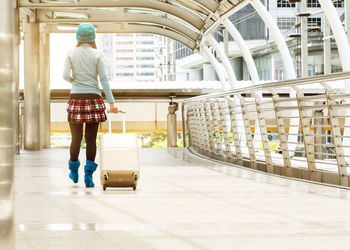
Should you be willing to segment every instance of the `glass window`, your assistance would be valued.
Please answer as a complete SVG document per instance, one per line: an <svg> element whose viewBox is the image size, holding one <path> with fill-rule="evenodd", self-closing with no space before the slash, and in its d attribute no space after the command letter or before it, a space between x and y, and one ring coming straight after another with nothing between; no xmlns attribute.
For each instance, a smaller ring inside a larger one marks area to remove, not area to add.
<svg viewBox="0 0 350 250"><path fill-rule="evenodd" d="M116 76L133 76L133 73L116 73Z"/></svg>
<svg viewBox="0 0 350 250"><path fill-rule="evenodd" d="M154 52L154 49L136 49L136 52Z"/></svg>
<svg viewBox="0 0 350 250"><path fill-rule="evenodd" d="M308 18L308 26L311 27L321 27L321 18L319 17L315 17L317 18Z"/></svg>
<svg viewBox="0 0 350 250"><path fill-rule="evenodd" d="M147 44L147 45L155 43L152 41L137 41L136 44L143 44L143 45Z"/></svg>
<svg viewBox="0 0 350 250"><path fill-rule="evenodd" d="M295 7L295 3L294 2L284 1L282 0L278 0L277 3L277 7L282 8L294 7L293 8Z"/></svg>
<svg viewBox="0 0 350 250"><path fill-rule="evenodd" d="M318 1L319 0L308 0L307 5L307 7L312 8L321 8L321 6Z"/></svg>
<svg viewBox="0 0 350 250"><path fill-rule="evenodd" d="M151 34L136 34L137 37L152 37L155 35Z"/></svg>
<svg viewBox="0 0 350 250"><path fill-rule="evenodd" d="M140 60L154 60L154 57L138 57L135 59Z"/></svg>
<svg viewBox="0 0 350 250"><path fill-rule="evenodd" d="M120 45L128 45L133 44L133 41L116 41L115 44Z"/></svg>
<svg viewBox="0 0 350 250"><path fill-rule="evenodd" d="M137 64L136 67L139 68L154 68L154 64Z"/></svg>
<svg viewBox="0 0 350 250"><path fill-rule="evenodd" d="M334 1L333 3L335 7L343 8L344 6L344 1Z"/></svg>
<svg viewBox="0 0 350 250"><path fill-rule="evenodd" d="M131 52L132 54L133 50L134 49L117 49L114 51L122 53L130 53Z"/></svg>
<svg viewBox="0 0 350 250"><path fill-rule="evenodd" d="M116 68L134 68L134 65L125 65L120 64L116 65Z"/></svg>
<svg viewBox="0 0 350 250"><path fill-rule="evenodd" d="M296 18L279 17L277 19L277 23L280 30L288 30L292 28L295 24L295 22Z"/></svg>
<svg viewBox="0 0 350 250"><path fill-rule="evenodd" d="M138 71L137 76L154 76L154 72L139 72Z"/></svg>
<svg viewBox="0 0 350 250"><path fill-rule="evenodd" d="M133 60L133 57L116 57L116 60Z"/></svg>

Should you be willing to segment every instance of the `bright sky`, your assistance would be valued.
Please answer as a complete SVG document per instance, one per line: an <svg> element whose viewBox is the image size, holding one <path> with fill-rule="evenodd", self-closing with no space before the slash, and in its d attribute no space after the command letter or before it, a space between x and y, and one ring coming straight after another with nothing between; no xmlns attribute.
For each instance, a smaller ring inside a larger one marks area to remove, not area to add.
<svg viewBox="0 0 350 250"><path fill-rule="evenodd" d="M63 80L62 76L63 66L64 60L68 50L75 47L76 43L75 33L71 33L61 34L53 33L49 36L51 37L50 42L50 76L51 88L55 89L56 88L71 89L71 84ZM20 47L20 87L22 90L24 86L23 65L23 40ZM96 35L99 36L99 34Z"/></svg>

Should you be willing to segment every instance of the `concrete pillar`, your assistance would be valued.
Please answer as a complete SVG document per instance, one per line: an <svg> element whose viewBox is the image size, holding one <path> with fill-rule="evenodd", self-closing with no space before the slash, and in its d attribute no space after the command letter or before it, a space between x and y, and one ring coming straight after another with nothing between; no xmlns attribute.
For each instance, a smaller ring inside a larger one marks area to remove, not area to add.
<svg viewBox="0 0 350 250"><path fill-rule="evenodd" d="M0 63L0 112L1 116L0 121L0 202L0 250L11 250L15 249L15 236L14 213L14 187L13 183L14 171L14 154L15 144L14 136L15 128L15 103L14 54L15 31L14 27L14 1L10 0L2 0L0 3L0 46L1 50Z"/></svg>
<svg viewBox="0 0 350 250"><path fill-rule="evenodd" d="M39 69L39 39L40 35L39 30L39 23L25 23L24 26L24 149L31 150L40 150L40 118L39 114L40 94Z"/></svg>
<svg viewBox="0 0 350 250"><path fill-rule="evenodd" d="M300 3L300 18L301 24L300 28L301 44L301 68L302 66L301 75L303 77L307 77L308 75L308 46L307 48L308 40L308 18L309 14L306 14L307 10L307 0L301 0Z"/></svg>
<svg viewBox="0 0 350 250"><path fill-rule="evenodd" d="M20 126L19 119L20 121L19 102L20 97L19 94L19 47L21 38L20 37L20 30L19 13L19 9L17 8L15 9L14 24L14 35L15 33L14 40L14 69L15 93L15 122L14 126L15 130L14 132L15 140L15 153L18 154L20 153L20 147L21 149L20 140Z"/></svg>
<svg viewBox="0 0 350 250"><path fill-rule="evenodd" d="M50 35L45 29L47 24L40 24L41 33L40 34L40 148L46 149L50 148Z"/></svg>
<svg viewBox="0 0 350 250"><path fill-rule="evenodd" d="M171 101L169 104L168 110L167 121L167 147L177 147L177 130L176 121L177 123L176 116L176 112L178 109L178 103Z"/></svg>

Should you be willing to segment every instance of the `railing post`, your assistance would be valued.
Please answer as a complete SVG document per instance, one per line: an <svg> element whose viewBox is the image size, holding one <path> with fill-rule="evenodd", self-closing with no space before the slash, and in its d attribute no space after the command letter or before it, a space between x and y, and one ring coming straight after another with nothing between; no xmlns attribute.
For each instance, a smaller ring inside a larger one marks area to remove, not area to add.
<svg viewBox="0 0 350 250"><path fill-rule="evenodd" d="M297 94L296 96L299 110L299 114L304 141L304 147L305 149L308 168L309 175L309 179L313 181L318 181L318 176L316 170L315 156L314 137L313 133L310 128L310 123L311 119L307 118L307 113L308 112L303 109L303 104L302 97L304 97L304 95L302 91L301 90L297 90Z"/></svg>
<svg viewBox="0 0 350 250"><path fill-rule="evenodd" d="M219 112L221 117L223 134L226 152L226 158L231 162L233 161L233 157L232 148L230 141L230 136L231 126L229 125L230 119L227 119L229 112L227 102L225 99L217 99L217 100L219 107Z"/></svg>
<svg viewBox="0 0 350 250"><path fill-rule="evenodd" d="M211 151L210 148L209 136L208 134L206 122L206 117L204 108L204 104L201 102L199 102L199 110L200 118L199 116L200 121L200 125L202 134L203 134L202 143L202 147L205 153L206 152L208 156L209 155Z"/></svg>
<svg viewBox="0 0 350 250"><path fill-rule="evenodd" d="M196 108L198 115L196 116L198 121L198 128L197 128L199 136L199 147L202 153L207 151L209 150L207 144L208 146L207 133L205 127L205 122L203 122L203 111L201 103L197 103Z"/></svg>
<svg viewBox="0 0 350 250"><path fill-rule="evenodd" d="M246 137L248 149L250 160L251 168L256 169L257 169L257 165L255 153L254 144L252 136L250 121L248 113L248 107L247 109L245 98L240 95L238 95L240 102L242 113L242 115L244 126Z"/></svg>
<svg viewBox="0 0 350 250"><path fill-rule="evenodd" d="M261 97L257 94L253 92L253 95L255 98L257 115L260 128L261 138L262 141L265 158L266 165L266 169L268 173L272 173L274 172L271 155L266 125L265 118L263 114L263 110ZM257 127L256 124L255 127Z"/></svg>
<svg viewBox="0 0 350 250"><path fill-rule="evenodd" d="M206 101L204 101L203 104L204 108L205 122L206 126L206 130L208 134L209 155L211 157L216 154L216 150L214 146L214 139L212 127L211 120L211 112L210 103L209 103Z"/></svg>
<svg viewBox="0 0 350 250"><path fill-rule="evenodd" d="M243 159L242 155L240 142L239 137L240 136L238 131L237 120L237 115L235 109L239 107L238 104L229 97L226 97L227 103L228 101L228 106L230 118L231 125L235 150L237 160L237 164L242 165L243 165Z"/></svg>
<svg viewBox="0 0 350 250"><path fill-rule="evenodd" d="M186 118L185 113L185 103L183 102L181 103L181 107L182 123L182 128L183 132L182 130L183 142L183 147L186 148L186 125L185 118L186 120L185 116Z"/></svg>
<svg viewBox="0 0 350 250"><path fill-rule="evenodd" d="M325 92L327 101L329 120L330 122L333 141L336 157L338 169L339 179L340 185L345 186L349 186L347 173L346 162L344 156L344 151L342 145L342 140L340 128L339 120L336 116L335 111L332 107L335 103L333 99L331 98L332 90L326 83L321 84L325 87Z"/></svg>
<svg viewBox="0 0 350 250"><path fill-rule="evenodd" d="M225 156L223 152L221 135L220 130L220 116L219 111L218 104L215 99L213 99L209 101L211 110L212 118L212 123L214 128L216 141L216 149L218 156Z"/></svg>
<svg viewBox="0 0 350 250"><path fill-rule="evenodd" d="M188 108L187 111L187 117L188 117L187 121L189 132L189 139L191 146L195 148L196 146L196 135L195 130L196 130L194 126L195 126L195 113L194 108L192 103L191 103Z"/></svg>
<svg viewBox="0 0 350 250"><path fill-rule="evenodd" d="M272 95L273 102L274 112L278 129L280 142L280 147L282 154L284 165L285 171L285 175L288 176L292 176L291 169L292 171L291 167L290 154L288 144L287 135L285 130L285 126L284 117L282 117L281 113L278 108L279 108L279 100L280 98L277 93L273 92L272 91L273 97Z"/></svg>
<svg viewBox="0 0 350 250"><path fill-rule="evenodd" d="M186 110L187 121L186 119L185 121L185 125L188 129L188 148L192 147L192 129L191 125L192 126L191 122L192 116L191 111L192 113L192 108L191 106L192 104L187 105L189 106Z"/></svg>

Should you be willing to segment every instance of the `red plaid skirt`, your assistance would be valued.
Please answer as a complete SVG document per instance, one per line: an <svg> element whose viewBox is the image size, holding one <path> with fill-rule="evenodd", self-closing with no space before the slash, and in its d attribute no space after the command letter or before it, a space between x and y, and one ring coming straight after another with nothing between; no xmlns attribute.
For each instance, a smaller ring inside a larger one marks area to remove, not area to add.
<svg viewBox="0 0 350 250"><path fill-rule="evenodd" d="M99 99L69 99L67 105L68 118L68 122L75 123L90 123L103 122L107 120L107 117L105 111L106 108L104 102L102 98L97 98Z"/></svg>

